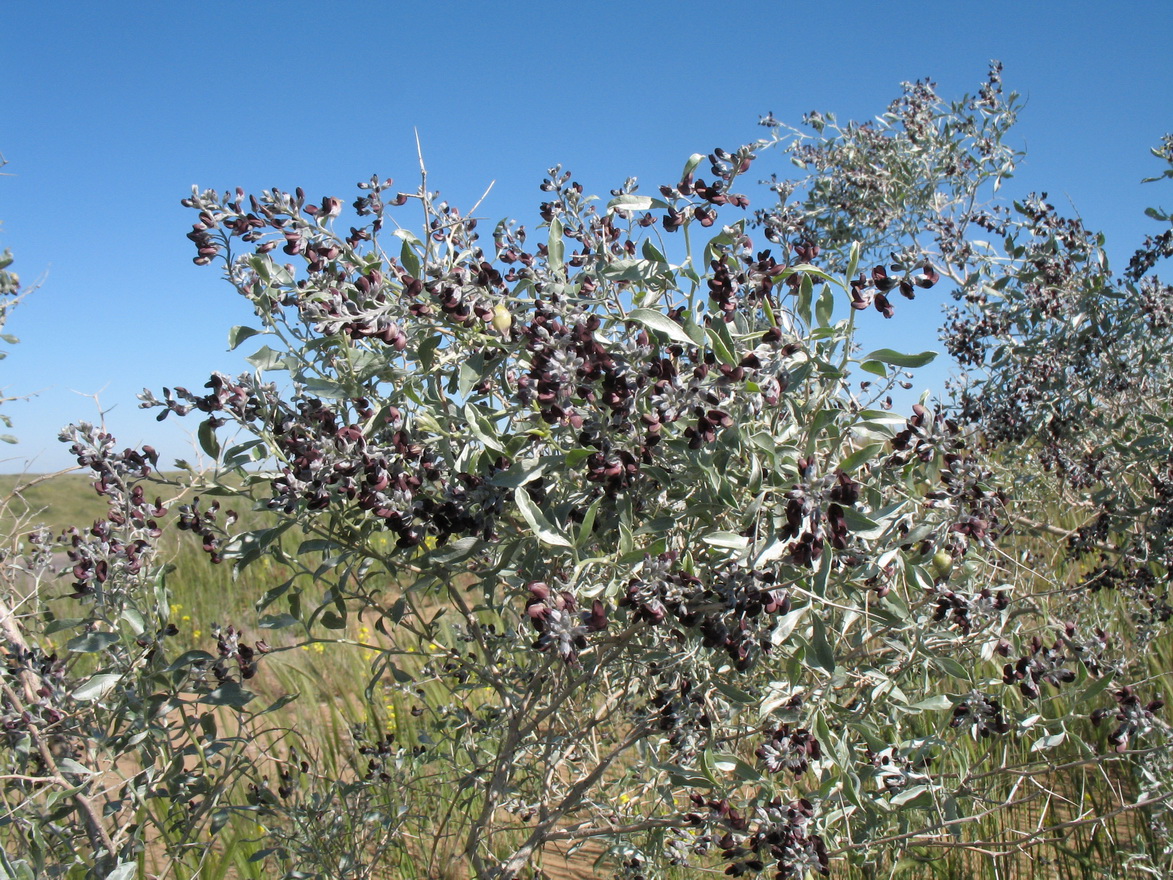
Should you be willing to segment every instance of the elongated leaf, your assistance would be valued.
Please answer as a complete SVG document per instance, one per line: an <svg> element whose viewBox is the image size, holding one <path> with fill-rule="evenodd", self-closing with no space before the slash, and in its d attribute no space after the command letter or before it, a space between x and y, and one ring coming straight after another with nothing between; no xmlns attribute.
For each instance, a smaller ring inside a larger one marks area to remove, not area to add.
<svg viewBox="0 0 1173 880"><path fill-rule="evenodd" d="M809 274L802 277L796 303L796 311L801 320L809 327L812 322L811 308L813 297L813 283Z"/></svg>
<svg viewBox="0 0 1173 880"><path fill-rule="evenodd" d="M884 448L883 444L877 443L873 443L861 447L848 455L839 462L839 469L848 474L852 473L863 464L875 456Z"/></svg>
<svg viewBox="0 0 1173 880"><path fill-rule="evenodd" d="M841 287L843 286L841 281L823 270L812 265L803 263L790 267L787 271L781 274L780 278L785 278L792 274L799 272L807 276L811 276L816 277L828 282L831 282Z"/></svg>
<svg viewBox="0 0 1173 880"><path fill-rule="evenodd" d="M436 549L429 554L429 559L438 564L448 565L463 561L476 552L481 545L481 540L476 536L465 536Z"/></svg>
<svg viewBox="0 0 1173 880"><path fill-rule="evenodd" d="M342 400L352 396L350 391L343 385L335 381L318 378L308 378L304 384L305 391L309 394L320 398Z"/></svg>
<svg viewBox="0 0 1173 880"><path fill-rule="evenodd" d="M720 361L731 366L736 366L736 359L720 333L710 326L706 331L714 352ZM718 324L724 324L719 321Z"/></svg>
<svg viewBox="0 0 1173 880"><path fill-rule="evenodd" d="M578 534L575 542L577 547L582 548L588 543L593 533L597 511L602 500L602 495L591 504L583 518L578 530Z"/></svg>
<svg viewBox="0 0 1173 880"><path fill-rule="evenodd" d="M234 561L234 574L237 574L258 558L286 531L291 527L292 522L287 522L272 528L252 531L239 534L232 538L224 548L222 555L225 559L230 559Z"/></svg>
<svg viewBox="0 0 1173 880"><path fill-rule="evenodd" d="M94 632L75 637L67 642L66 647L69 651L77 653L99 653L119 641L118 634L109 632Z"/></svg>
<svg viewBox="0 0 1173 880"><path fill-rule="evenodd" d="M140 612L133 608L127 607L122 610L120 617L130 625L132 631L136 636L142 634L145 630L145 622Z"/></svg>
<svg viewBox="0 0 1173 880"><path fill-rule="evenodd" d="M456 386L459 396L466 399L475 387L481 382L484 369L483 355L476 354L461 362L456 382Z"/></svg>
<svg viewBox="0 0 1173 880"><path fill-rule="evenodd" d="M58 760L58 769L65 773L77 774L83 776L90 776L94 774L94 771L71 758L62 758Z"/></svg>
<svg viewBox="0 0 1173 880"><path fill-rule="evenodd" d="M234 350L244 341L262 332L251 327L240 325L235 325L229 332L228 338L229 350Z"/></svg>
<svg viewBox="0 0 1173 880"><path fill-rule="evenodd" d="M829 675L834 674L836 663L833 647L827 642L825 627L820 617L816 614L812 619L811 650L812 658L818 666Z"/></svg>
<svg viewBox="0 0 1173 880"><path fill-rule="evenodd" d="M660 199L638 194L622 194L611 199L607 205L607 213L612 213L617 210L632 211L648 211L654 208L664 210L669 207L667 203Z"/></svg>
<svg viewBox="0 0 1173 880"><path fill-rule="evenodd" d="M966 681L971 681L970 672L960 662L950 657L934 657L929 661L942 671L955 678Z"/></svg>
<svg viewBox="0 0 1173 880"><path fill-rule="evenodd" d="M654 331L662 334L675 341L691 347L697 344L689 336L683 327L659 311L645 308L639 308L627 313L626 317Z"/></svg>
<svg viewBox="0 0 1173 880"><path fill-rule="evenodd" d="M560 220L556 217L549 223L548 257L547 261L550 271L554 273L561 273L563 266L564 248L563 235L563 226Z"/></svg>
<svg viewBox="0 0 1173 880"><path fill-rule="evenodd" d="M834 304L834 298L829 285L824 285L815 306L816 318L819 327L825 327L829 326L833 312Z"/></svg>
<svg viewBox="0 0 1173 880"><path fill-rule="evenodd" d="M844 511L844 520L849 530L858 537L866 541L875 540L882 536L887 529L887 524L879 522L851 507L846 507Z"/></svg>
<svg viewBox="0 0 1173 880"><path fill-rule="evenodd" d="M537 458L530 458L516 462L507 470L494 475L489 483L494 486L513 489L526 484L541 476L545 470L547 463ZM569 464L570 453L567 453L567 460ZM578 450L571 450L572 453Z"/></svg>
<svg viewBox="0 0 1173 880"><path fill-rule="evenodd" d="M333 541L326 539L308 539L300 543L296 552L298 556L312 553L327 553L339 549L340 545Z"/></svg>
<svg viewBox="0 0 1173 880"><path fill-rule="evenodd" d="M500 444L493 426L487 419L482 418L480 414L472 404L466 404L464 408L464 414L469 431L488 449L504 455L505 451L504 447Z"/></svg>
<svg viewBox="0 0 1173 880"><path fill-rule="evenodd" d="M1096 680L1077 696L1077 702L1087 702L1095 699L1102 693L1112 684L1114 676L1110 674Z"/></svg>
<svg viewBox="0 0 1173 880"><path fill-rule="evenodd" d="M659 768L667 775L669 780L673 785L693 789L709 789L713 787L712 781L705 776L693 770L672 765L663 765Z"/></svg>
<svg viewBox="0 0 1173 880"><path fill-rule="evenodd" d="M861 256L861 243L857 241L852 244L850 251L846 275L848 281L853 279L857 271Z"/></svg>
<svg viewBox="0 0 1173 880"><path fill-rule="evenodd" d="M216 706L227 706L237 709L243 709L256 695L245 689L238 683L228 679L218 688L200 699L200 703Z"/></svg>
<svg viewBox="0 0 1173 880"><path fill-rule="evenodd" d="M893 796L890 802L892 806L910 809L924 809L933 806L934 802L931 789L924 785L915 785Z"/></svg>
<svg viewBox="0 0 1173 880"><path fill-rule="evenodd" d="M277 614L264 615L258 622L258 626L263 629L280 629L301 624L297 617L287 613L279 613Z"/></svg>
<svg viewBox="0 0 1173 880"><path fill-rule="evenodd" d="M1031 747L1031 752L1041 751L1057 747L1065 741L1066 737L1066 732L1061 730L1058 733L1046 736L1035 742Z"/></svg>
<svg viewBox="0 0 1173 880"><path fill-rule="evenodd" d="M182 669L186 669L195 664L204 664L215 660L215 657L206 651L200 650L193 650L184 653L171 662L167 668L167 671L171 672Z"/></svg>
<svg viewBox="0 0 1173 880"><path fill-rule="evenodd" d="M417 351L417 358L424 373L430 372L435 361L435 353L441 342L442 338L438 333L427 338L419 344Z"/></svg>
<svg viewBox="0 0 1173 880"><path fill-rule="evenodd" d="M726 531L714 531L702 537L702 541L709 545L726 549L743 550L748 546L749 539L744 536L734 533Z"/></svg>
<svg viewBox="0 0 1173 880"><path fill-rule="evenodd" d="M923 711L929 711L949 709L953 707L954 703L953 699L947 695L939 694L927 698L913 704L910 708Z"/></svg>
<svg viewBox="0 0 1173 880"><path fill-rule="evenodd" d="M642 254L645 259L652 262L661 263L667 263L667 259L664 254L660 251L650 239L645 239L641 249Z"/></svg>
<svg viewBox="0 0 1173 880"><path fill-rule="evenodd" d="M880 349L870 353L863 358L864 361L877 361L899 367L912 368L924 366L936 358L938 352L926 351L916 354L904 354L891 349Z"/></svg>
<svg viewBox="0 0 1173 880"><path fill-rule="evenodd" d="M44 635L51 635L57 632L77 627L78 625L86 622L86 618L59 618L52 621L45 626Z"/></svg>
<svg viewBox="0 0 1173 880"><path fill-rule="evenodd" d="M557 529L546 518L530 497L524 486L516 488L514 494L519 511L538 539L549 546L572 547L571 542Z"/></svg>
<svg viewBox="0 0 1173 880"><path fill-rule="evenodd" d="M705 154L694 153L688 159L683 169L681 179L685 181L706 158Z"/></svg>
<svg viewBox="0 0 1173 880"><path fill-rule="evenodd" d="M779 618L771 634L771 642L776 646L786 641L810 609L811 605L805 605L791 611Z"/></svg>
<svg viewBox="0 0 1173 880"><path fill-rule="evenodd" d="M219 459L220 445L215 434L215 430L211 418L200 423L197 434L201 449L209 456L213 459Z"/></svg>
<svg viewBox="0 0 1173 880"><path fill-rule="evenodd" d="M113 689L121 679L122 675L105 673L94 675L73 692L73 697L77 700L85 702L99 700Z"/></svg>
<svg viewBox="0 0 1173 880"><path fill-rule="evenodd" d="M401 249L400 261L404 268L409 274L417 279L421 277L421 263L418 255L410 242L404 239Z"/></svg>
<svg viewBox="0 0 1173 880"><path fill-rule="evenodd" d="M642 282L647 282L656 278L664 272L664 266L662 262L649 259L613 259L601 269L600 273L604 278L615 281Z"/></svg>
<svg viewBox="0 0 1173 880"><path fill-rule="evenodd" d="M816 572L812 582L812 589L815 594L820 597L825 596L832 566L832 553L824 553L820 562L820 567Z"/></svg>
<svg viewBox="0 0 1173 880"><path fill-rule="evenodd" d="M590 447L581 447L569 450L565 454L564 459L565 463L568 468L575 468L585 460L599 451ZM493 479L492 484L497 485L496 481Z"/></svg>
<svg viewBox="0 0 1173 880"><path fill-rule="evenodd" d="M751 705L758 702L758 698L751 694L732 685L719 680L714 680L713 684L720 693L732 702L744 705Z"/></svg>

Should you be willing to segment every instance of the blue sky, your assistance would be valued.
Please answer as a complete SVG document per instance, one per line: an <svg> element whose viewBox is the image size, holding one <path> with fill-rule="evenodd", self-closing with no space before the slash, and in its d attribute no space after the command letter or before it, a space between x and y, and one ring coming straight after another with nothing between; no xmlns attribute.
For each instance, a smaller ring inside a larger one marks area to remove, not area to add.
<svg viewBox="0 0 1173 880"><path fill-rule="evenodd" d="M0 151L10 161L0 182L0 247L12 248L22 280L42 284L12 317L8 329L22 339L2 364L5 394L38 396L5 406L21 443L0 449L0 470L42 472L72 464L55 434L69 420L99 418L95 394L120 445L154 444L166 459L193 458L186 419L157 423L135 407L142 387L201 386L211 370L237 371L242 361L226 351L226 331L252 314L212 268L193 267L189 212L178 204L192 186L294 189L352 200L355 183L376 173L415 188L415 130L419 132L432 185L455 205L469 206L496 180L479 213L491 222L508 215L535 226L544 169L560 161L591 192L603 193L636 175L647 191L674 179L687 155L754 140L763 113L794 122L814 108L860 119L882 112L903 81L931 77L947 97L977 88L992 57L1005 63L1005 85L1028 98L1017 136L1030 155L1014 183L1015 191L1046 190L1060 206L1074 205L1090 226L1106 230L1117 265L1155 224L1142 216L1145 205L1173 202L1170 192L1138 181L1160 169L1147 151L1173 126L1173 7L1165 2L832 2L588 2L584 3L362 2L73 2L6 0L2 21ZM934 347L941 291L872 332L878 341L910 351ZM926 372L920 383L941 388L943 371Z"/></svg>

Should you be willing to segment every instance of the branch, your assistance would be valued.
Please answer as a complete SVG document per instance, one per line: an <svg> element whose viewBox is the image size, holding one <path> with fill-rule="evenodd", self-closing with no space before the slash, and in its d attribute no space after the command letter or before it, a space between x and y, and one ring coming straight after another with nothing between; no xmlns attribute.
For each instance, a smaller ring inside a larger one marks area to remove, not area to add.
<svg viewBox="0 0 1173 880"><path fill-rule="evenodd" d="M82 819L98 866L112 862L115 856L115 848L109 833L102 823L100 812L78 786L66 779L60 770L45 738L36 723L30 720L25 726L53 785L65 791L75 792L70 797ZM12 648L22 655L27 654L28 646L13 615L4 601L0 598L0 632ZM23 702L7 682L2 685L3 695L17 715L24 714L27 704L36 702L36 685L31 672L26 669L21 671L19 676L27 697Z"/></svg>
<svg viewBox="0 0 1173 880"><path fill-rule="evenodd" d="M651 728L637 726L631 733L597 764L595 768L574 785L545 821L536 826L524 844L518 848L496 875L505 880L512 880L527 863L535 851L544 843L552 828L565 814L578 805L584 793L596 784L613 762L624 752L651 732Z"/></svg>
<svg viewBox="0 0 1173 880"><path fill-rule="evenodd" d="M1008 518L1012 524L1024 527L1057 537L1067 539L1079 535L1078 530L1070 530L1033 520L1025 516L1017 514L1010 514ZM1119 552L1120 548L1102 541L1091 541L1091 545L1103 551L1111 553Z"/></svg>

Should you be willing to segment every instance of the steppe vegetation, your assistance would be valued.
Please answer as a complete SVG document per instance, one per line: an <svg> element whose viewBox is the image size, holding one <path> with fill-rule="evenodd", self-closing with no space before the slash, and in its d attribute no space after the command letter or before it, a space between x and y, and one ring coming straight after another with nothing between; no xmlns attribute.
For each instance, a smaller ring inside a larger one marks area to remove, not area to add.
<svg viewBox="0 0 1173 880"><path fill-rule="evenodd" d="M1021 157L1009 144L1018 106L994 65L977 94L949 103L927 82L910 83L880 118L860 125L813 113L794 130L767 116L758 142L688 158L679 179L646 192L632 179L596 200L558 166L541 181L540 227L488 223L435 197L422 163L415 191L372 176L353 203L291 191L190 193L196 264L219 267L251 309L229 343L252 346L251 373L143 391L143 406L193 422L211 468L169 471L150 448L124 449L98 425L78 424L64 433L103 509L86 512L58 495L47 527L34 491L9 492L0 614L5 649L0 877L538 878L542 876L1173 877L1173 737L1164 708L1173 691L1168 578L1173 566L1173 290L1152 272L1173 250L1169 215L1152 208L1156 229L1119 273L1109 269L1103 238L1036 195L1006 204L999 195ZM948 392L899 411L890 395L935 353L857 347L860 322L900 322L905 297L952 295L941 342L959 366ZM1161 178L1173 177L1173 140L1154 148ZM4 268L6 304L21 286Z"/></svg>

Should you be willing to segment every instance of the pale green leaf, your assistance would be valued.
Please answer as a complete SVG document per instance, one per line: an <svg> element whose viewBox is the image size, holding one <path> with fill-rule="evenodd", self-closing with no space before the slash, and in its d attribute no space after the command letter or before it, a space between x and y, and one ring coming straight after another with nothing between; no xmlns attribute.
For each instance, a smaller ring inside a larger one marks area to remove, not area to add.
<svg viewBox="0 0 1173 880"><path fill-rule="evenodd" d="M618 210L633 212L644 212L654 209L652 208L663 210L669 207L667 203L660 199L638 194L622 194L615 197L608 202L606 210L608 214Z"/></svg>
<svg viewBox="0 0 1173 880"><path fill-rule="evenodd" d="M569 540L546 518L530 497L524 486L520 486L513 492L520 513L536 536L541 542L551 546L565 547L569 548L573 546Z"/></svg>
<svg viewBox="0 0 1173 880"><path fill-rule="evenodd" d="M690 347L696 345L682 326L671 319L660 311L646 308L639 308L627 313L626 318L636 322L651 330L664 335L675 341Z"/></svg>
<svg viewBox="0 0 1173 880"><path fill-rule="evenodd" d="M231 328L229 332L228 339L229 350L235 350L241 343L247 339L260 334L262 332L253 328L241 325L236 325Z"/></svg>
<svg viewBox="0 0 1173 880"><path fill-rule="evenodd" d="M100 699L112 690L122 678L120 674L105 673L93 675L72 693L74 699L83 702L95 701Z"/></svg>
<svg viewBox="0 0 1173 880"><path fill-rule="evenodd" d="M916 354L904 354L891 349L880 349L870 353L863 358L864 361L877 361L895 366L907 368L915 368L923 366L935 359L937 352L931 351L926 351Z"/></svg>

